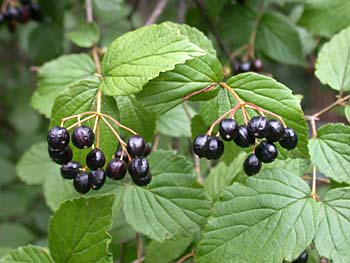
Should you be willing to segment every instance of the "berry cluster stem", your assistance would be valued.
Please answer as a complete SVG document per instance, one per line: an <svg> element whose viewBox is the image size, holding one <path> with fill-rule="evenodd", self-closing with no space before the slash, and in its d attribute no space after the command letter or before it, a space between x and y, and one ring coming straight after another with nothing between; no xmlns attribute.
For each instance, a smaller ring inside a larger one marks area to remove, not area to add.
<svg viewBox="0 0 350 263"><path fill-rule="evenodd" d="M195 253L194 247L191 252L187 254L182 257L177 261L175 262L177 263L181 263L185 261L185 260L189 258L194 257Z"/></svg>

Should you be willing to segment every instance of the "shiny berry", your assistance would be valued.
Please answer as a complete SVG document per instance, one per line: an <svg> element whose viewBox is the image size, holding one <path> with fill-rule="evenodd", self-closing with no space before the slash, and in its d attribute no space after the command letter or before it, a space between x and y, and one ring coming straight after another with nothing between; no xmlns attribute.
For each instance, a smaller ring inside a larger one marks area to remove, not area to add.
<svg viewBox="0 0 350 263"><path fill-rule="evenodd" d="M85 172L80 172L73 180L73 185L76 191L82 194L83 194L87 193L90 189L90 187L88 177L89 177L87 173Z"/></svg>
<svg viewBox="0 0 350 263"><path fill-rule="evenodd" d="M257 174L260 170L262 165L260 160L257 158L255 154L250 154L245 161L243 166L244 168L245 173L249 176L251 176Z"/></svg>
<svg viewBox="0 0 350 263"><path fill-rule="evenodd" d="M256 59L252 61L252 66L251 66L253 71L256 72L261 72L263 69L263 63L260 59Z"/></svg>
<svg viewBox="0 0 350 263"><path fill-rule="evenodd" d="M239 65L238 72L239 73L245 73L251 71L251 61L245 61L247 62L243 62Z"/></svg>
<svg viewBox="0 0 350 263"><path fill-rule="evenodd" d="M152 180L152 176L149 172L145 177L141 178L134 178L132 177L133 182L137 185L140 186L144 186L148 185L151 181Z"/></svg>
<svg viewBox="0 0 350 263"><path fill-rule="evenodd" d="M104 184L106 179L106 175L104 170L102 169L98 169L96 170L91 170L89 174L88 175L88 180L90 187L94 190L99 190Z"/></svg>
<svg viewBox="0 0 350 263"><path fill-rule="evenodd" d="M129 161L129 159L127 154L124 150L124 154L121 147L119 146L118 146L117 150L114 155L116 157L114 158L120 159L123 153L122 161L123 159L127 164Z"/></svg>
<svg viewBox="0 0 350 263"><path fill-rule="evenodd" d="M143 157L139 157L141 158L136 158L131 161L129 165L128 170L132 178L137 178L135 179L142 178L148 175L149 171L149 165L147 159Z"/></svg>
<svg viewBox="0 0 350 263"><path fill-rule="evenodd" d="M292 263L306 263L308 259L308 253L305 249L304 253L303 251L296 260L292 261Z"/></svg>
<svg viewBox="0 0 350 263"><path fill-rule="evenodd" d="M72 161L66 164L62 165L60 169L61 175L63 178L68 179L74 179L78 174L81 167L80 163Z"/></svg>
<svg viewBox="0 0 350 263"><path fill-rule="evenodd" d="M18 20L20 19L20 15L19 8L13 7L8 8L6 11L5 11L3 15L4 15L4 19L7 21L13 21Z"/></svg>
<svg viewBox="0 0 350 263"><path fill-rule="evenodd" d="M263 141L261 141L259 145L255 148L255 154L259 160L265 163L269 163L273 161L277 158L278 152L276 146L272 143L265 140Z"/></svg>
<svg viewBox="0 0 350 263"><path fill-rule="evenodd" d="M245 125L241 125L239 128L239 131L237 136L234 140L235 143L239 146L245 148L250 146L254 144L255 142L255 137L251 134L248 131L246 126Z"/></svg>
<svg viewBox="0 0 350 263"><path fill-rule="evenodd" d="M248 123L247 128L249 132L257 138L263 138L268 134L269 128L268 119L267 121L266 117L260 116L254 116Z"/></svg>
<svg viewBox="0 0 350 263"><path fill-rule="evenodd" d="M144 155L144 157L146 157L151 153L152 149L152 145L150 143L146 143Z"/></svg>
<svg viewBox="0 0 350 263"><path fill-rule="evenodd" d="M54 149L49 146L48 147L48 152L51 159L56 163L62 165L67 163L71 161L73 157L73 153L71 148L68 146L64 149L62 150L58 149Z"/></svg>
<svg viewBox="0 0 350 263"><path fill-rule="evenodd" d="M113 158L108 164L106 168L106 175L110 178L115 180L119 180L124 178L126 174L127 170L127 163L123 160L118 159L120 158Z"/></svg>
<svg viewBox="0 0 350 263"><path fill-rule="evenodd" d="M279 142L282 147L288 150L292 150L292 149L296 148L296 147L298 143L298 137L296 132L291 128L287 128L289 127L285 128L283 137L281 139Z"/></svg>
<svg viewBox="0 0 350 263"><path fill-rule="evenodd" d="M235 120L231 119L225 119L220 122L219 129L220 134L223 140L228 141L230 141L236 138L238 134L239 127Z"/></svg>
<svg viewBox="0 0 350 263"><path fill-rule="evenodd" d="M93 131L90 127L86 126L79 126L73 131L72 136L72 141L74 145L75 146L80 149L88 148L91 147L94 142L95 137Z"/></svg>
<svg viewBox="0 0 350 263"><path fill-rule="evenodd" d="M199 135L194 139L193 144L193 149L194 153L200 157L205 157L206 155L206 150L205 145L207 141L209 138L209 136L205 135Z"/></svg>
<svg viewBox="0 0 350 263"><path fill-rule="evenodd" d="M100 149L96 148L95 148L88 153L86 157L86 165L92 170L97 170L98 168L102 168L105 164L105 156L103 152Z"/></svg>
<svg viewBox="0 0 350 263"><path fill-rule="evenodd" d="M31 3L30 6L30 10L32 19L36 21L41 21L43 17L43 16L40 6L36 3Z"/></svg>
<svg viewBox="0 0 350 263"><path fill-rule="evenodd" d="M70 140L70 136L68 131L65 128L57 126L55 126L49 130L47 137L47 141L49 146L54 149L65 149L68 145Z"/></svg>
<svg viewBox="0 0 350 263"><path fill-rule="evenodd" d="M137 135L134 135L130 137L127 143L127 150L128 152L133 158L138 157L144 156L145 151L146 147L146 144L144 140L141 136Z"/></svg>
<svg viewBox="0 0 350 263"><path fill-rule="evenodd" d="M285 130L283 124L279 121L274 119L270 119L272 120L269 120L268 125L269 126L267 136L266 134L266 139L267 139L271 142L275 142L280 140L283 137L284 133Z"/></svg>
<svg viewBox="0 0 350 263"><path fill-rule="evenodd" d="M205 157L208 159L212 159L214 160L219 159L222 155L224 151L224 143L219 138L215 137L210 137L207 141L204 147L205 147L206 151Z"/></svg>

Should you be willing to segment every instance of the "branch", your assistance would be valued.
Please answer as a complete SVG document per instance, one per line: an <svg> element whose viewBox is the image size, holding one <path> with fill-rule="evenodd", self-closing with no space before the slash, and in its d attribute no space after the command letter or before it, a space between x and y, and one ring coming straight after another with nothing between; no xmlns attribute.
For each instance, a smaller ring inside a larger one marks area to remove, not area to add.
<svg viewBox="0 0 350 263"><path fill-rule="evenodd" d="M149 25L155 23L159 17L163 12L169 1L170 0L159 0L155 8L148 19L146 20L145 25Z"/></svg>
<svg viewBox="0 0 350 263"><path fill-rule="evenodd" d="M185 21L185 16L187 7L186 4L185 0L179 0L178 9L178 14L177 19L178 23L184 23Z"/></svg>
<svg viewBox="0 0 350 263"><path fill-rule="evenodd" d="M181 263L185 261L187 259L194 256L195 255L195 251L193 248L192 251L189 253L180 258L177 262L176 260L176 263Z"/></svg>
<svg viewBox="0 0 350 263"><path fill-rule="evenodd" d="M89 23L93 22L93 18L92 5L92 0L86 0L86 19L88 23Z"/></svg>
<svg viewBox="0 0 350 263"><path fill-rule="evenodd" d="M313 117L318 118L319 118L326 113L335 107L344 103L350 99L350 95L348 95L342 98L340 98L336 101L330 105L326 107L318 112L312 115Z"/></svg>
<svg viewBox="0 0 350 263"><path fill-rule="evenodd" d="M141 263L143 260L142 255L143 253L142 248L142 244L141 235L140 233L136 233L136 237L137 249L137 263Z"/></svg>

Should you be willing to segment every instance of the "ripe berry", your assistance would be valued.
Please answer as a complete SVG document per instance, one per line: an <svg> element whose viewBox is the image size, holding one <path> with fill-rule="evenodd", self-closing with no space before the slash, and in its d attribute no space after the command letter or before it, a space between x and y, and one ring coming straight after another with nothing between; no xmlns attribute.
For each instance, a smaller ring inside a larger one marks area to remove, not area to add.
<svg viewBox="0 0 350 263"><path fill-rule="evenodd" d="M30 8L29 6L23 6L20 10L20 17L19 22L22 23L26 23L31 19L31 15Z"/></svg>
<svg viewBox="0 0 350 263"><path fill-rule="evenodd" d="M266 137L270 142L274 142L278 141L283 137L284 133L285 130L283 125L280 121L272 119L267 123L269 123L268 126L269 126L268 133Z"/></svg>
<svg viewBox="0 0 350 263"><path fill-rule="evenodd" d="M296 260L292 261L292 263L306 263L308 259L308 253L305 249L304 253L303 251Z"/></svg>
<svg viewBox="0 0 350 263"><path fill-rule="evenodd" d="M123 154L122 160L124 160L127 164L129 161L129 160L128 156L126 152L123 153L122 149L119 145L117 149L117 150L114 155L116 157L114 158L120 159L120 157L122 156L122 152Z"/></svg>
<svg viewBox="0 0 350 263"><path fill-rule="evenodd" d="M86 157L86 165L92 170L97 170L98 168L102 168L105 164L105 156L103 152L100 149L96 148L95 148L88 153Z"/></svg>
<svg viewBox="0 0 350 263"><path fill-rule="evenodd" d="M244 168L245 173L249 176L251 176L257 174L260 170L262 165L260 161L256 156L255 154L250 154L245 161L243 166Z"/></svg>
<svg viewBox="0 0 350 263"><path fill-rule="evenodd" d="M137 135L134 135L130 137L127 143L127 150L128 152L133 158L138 157L144 156L145 151L146 147L146 144L144 140L141 136Z"/></svg>
<svg viewBox="0 0 350 263"><path fill-rule="evenodd" d="M238 72L239 73L245 73L251 71L251 61L245 61L247 62L243 62L239 65Z"/></svg>
<svg viewBox="0 0 350 263"><path fill-rule="evenodd" d="M67 147L69 143L70 137L69 133L65 128L57 126L55 126L49 130L47 137L47 141L49 146L54 149L64 149Z"/></svg>
<svg viewBox="0 0 350 263"><path fill-rule="evenodd" d="M126 174L127 170L127 165L125 161L118 158L113 158L108 164L106 168L106 173L108 177L115 180L119 180L124 178Z"/></svg>
<svg viewBox="0 0 350 263"><path fill-rule="evenodd" d="M148 185L151 181L152 180L152 176L149 172L145 177L141 178L133 178L132 176L132 179L136 185L140 186L144 186Z"/></svg>
<svg viewBox="0 0 350 263"><path fill-rule="evenodd" d="M239 131L237 136L234 140L235 143L239 146L245 148L250 146L254 144L255 142L255 137L251 134L249 133L247 128L245 125L241 125L239 128Z"/></svg>
<svg viewBox="0 0 350 263"><path fill-rule="evenodd" d="M231 119L225 119L220 122L219 129L220 134L223 140L228 141L230 141L236 138L238 134L239 127L235 120Z"/></svg>
<svg viewBox="0 0 350 263"><path fill-rule="evenodd" d="M263 63L260 59L256 59L252 61L252 70L255 72L261 72L263 69Z"/></svg>
<svg viewBox="0 0 350 263"><path fill-rule="evenodd" d="M146 157L151 153L152 149L152 145L150 143L146 143L146 145L144 155Z"/></svg>
<svg viewBox="0 0 350 263"><path fill-rule="evenodd" d="M72 161L66 164L62 165L60 169L61 173L61 176L66 179L74 179L78 174L81 167L80 163Z"/></svg>
<svg viewBox="0 0 350 263"><path fill-rule="evenodd" d="M31 3L30 6L30 10L32 19L36 21L41 21L43 16L40 6L36 3Z"/></svg>
<svg viewBox="0 0 350 263"><path fill-rule="evenodd" d="M194 153L200 157L205 157L206 155L206 150L205 145L207 141L209 138L209 136L205 135L199 135L194 139L193 144L193 149Z"/></svg>
<svg viewBox="0 0 350 263"><path fill-rule="evenodd" d="M267 117L259 116L254 116L248 123L247 128L249 132L257 138L264 138L268 133L269 128L268 121L266 118Z"/></svg>
<svg viewBox="0 0 350 263"><path fill-rule="evenodd" d="M99 169L95 170L91 170L89 174L88 175L88 180L90 187L94 190L98 190L104 185L106 178L105 171L102 169Z"/></svg>
<svg viewBox="0 0 350 263"><path fill-rule="evenodd" d="M265 163L269 163L273 161L277 158L278 152L276 146L272 143L265 140L263 141L261 141L259 145L255 148L255 154L259 160Z"/></svg>
<svg viewBox="0 0 350 263"><path fill-rule="evenodd" d="M224 151L224 143L219 138L215 137L210 137L207 141L204 147L205 147L206 151L205 157L208 159L212 159L214 160L219 159L222 155Z"/></svg>
<svg viewBox="0 0 350 263"><path fill-rule="evenodd" d="M3 15L4 15L4 19L7 21L13 21L17 20L16 21L20 19L20 13L18 8L14 7L11 7L9 8L5 11Z"/></svg>
<svg viewBox="0 0 350 263"><path fill-rule="evenodd" d="M142 178L148 175L149 171L149 165L147 159L143 157L141 157L132 160L129 165L128 170L132 178Z"/></svg>
<svg viewBox="0 0 350 263"><path fill-rule="evenodd" d="M54 149L49 146L48 147L48 152L51 159L58 164L62 165L67 163L71 161L73 157L73 153L71 148L68 146L64 149L62 150L58 149Z"/></svg>
<svg viewBox="0 0 350 263"><path fill-rule="evenodd" d="M95 138L94 134L91 128L87 126L79 126L73 131L72 136L72 141L74 145L75 146L80 149L91 147L94 142L94 138Z"/></svg>
<svg viewBox="0 0 350 263"><path fill-rule="evenodd" d="M88 177L89 177L87 173L85 172L80 172L73 180L73 185L77 192L83 194L87 193L90 189L90 187Z"/></svg>
<svg viewBox="0 0 350 263"><path fill-rule="evenodd" d="M298 137L296 132L291 128L287 128L289 127L285 128L283 137L281 139L279 142L282 147L288 150L292 150L292 149L296 148L296 147L298 143Z"/></svg>

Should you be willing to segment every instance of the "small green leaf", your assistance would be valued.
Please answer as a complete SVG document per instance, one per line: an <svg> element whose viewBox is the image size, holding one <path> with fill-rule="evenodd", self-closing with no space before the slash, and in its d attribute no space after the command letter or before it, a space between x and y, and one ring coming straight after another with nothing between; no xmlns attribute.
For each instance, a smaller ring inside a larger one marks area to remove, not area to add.
<svg viewBox="0 0 350 263"><path fill-rule="evenodd" d="M125 191L123 206L124 213L127 221L135 230L144 234L155 240L162 242L167 239L175 239L180 236L191 235L199 231L205 223L210 211L210 203L205 196L203 188L196 182L196 178L193 172L193 166L184 156L176 155L171 151L158 151L151 154L149 158L150 169L153 175L152 182L145 188L134 185L129 186Z"/></svg>
<svg viewBox="0 0 350 263"><path fill-rule="evenodd" d="M28 244L29 243L33 241L35 237L31 231L27 228L20 224L12 223L4 223L0 225L0 246L6 245L8 246L15 247Z"/></svg>
<svg viewBox="0 0 350 263"><path fill-rule="evenodd" d="M329 124L321 127L318 131L318 137L315 139L311 139L309 144L311 159L312 163L317 166L324 175L340 183L345 182L349 184L350 182L350 169L349 171L350 163L350 127L342 124Z"/></svg>
<svg viewBox="0 0 350 263"><path fill-rule="evenodd" d="M62 93L67 87L84 79L89 79L96 71L96 69L92 59L87 54L76 54L72 55L64 55L55 60L46 63L39 69L38 82L38 86L31 99L31 103L34 108L47 117L51 117L51 110L58 95Z"/></svg>
<svg viewBox="0 0 350 263"><path fill-rule="evenodd" d="M174 69L177 64L182 64L195 57L205 55L205 52L199 47L188 40L188 38L180 34L179 30L166 24L143 27L123 35L115 40L109 47L104 57L102 64L102 71L104 80L100 88L106 95L129 95L139 92L148 81L158 76L162 72Z"/></svg>
<svg viewBox="0 0 350 263"><path fill-rule="evenodd" d="M36 246L29 245L24 247L19 247L19 248L11 252L2 258L0 259L0 263L50 263L54 263L54 262L51 257L47 248L38 247Z"/></svg>
<svg viewBox="0 0 350 263"><path fill-rule="evenodd" d="M94 44L98 43L100 36L100 32L98 27L96 23L92 22L90 23L83 23L77 28L68 34L68 38L75 44L80 47L87 48L91 48Z"/></svg>
<svg viewBox="0 0 350 263"><path fill-rule="evenodd" d="M77 199L63 203L60 207L54 214L50 222L48 239L49 243L50 252L55 262L63 262L67 263L80 262L112 262L111 254L108 251L108 245L111 241L110 235L106 232L111 228L112 222L112 207L114 200L114 195L108 195L98 198L83 198Z"/></svg>
<svg viewBox="0 0 350 263"><path fill-rule="evenodd" d="M349 245L350 241L349 235L350 229L350 187L345 188L339 188L329 191L326 195L324 201L321 205L319 227L315 237L315 244L320 255L326 257L336 263L343 263L348 262L350 255Z"/></svg>
<svg viewBox="0 0 350 263"><path fill-rule="evenodd" d="M329 85L333 89L341 91L350 91L350 66L349 68L350 60L350 26L336 35L334 35L330 41L324 45L318 55L316 66L316 71L315 73L322 83Z"/></svg>
<svg viewBox="0 0 350 263"><path fill-rule="evenodd" d="M200 263L213 262L251 262L253 258L255 262L280 263L285 257L289 262L296 258L311 242L318 226L319 205L310 196L310 189L304 181L294 174L280 170L276 169L262 171L258 176L249 177L243 185L236 183L226 189L221 199L217 204L214 215L209 221L204 230L204 236L198 247L196 255L196 262Z"/></svg>

